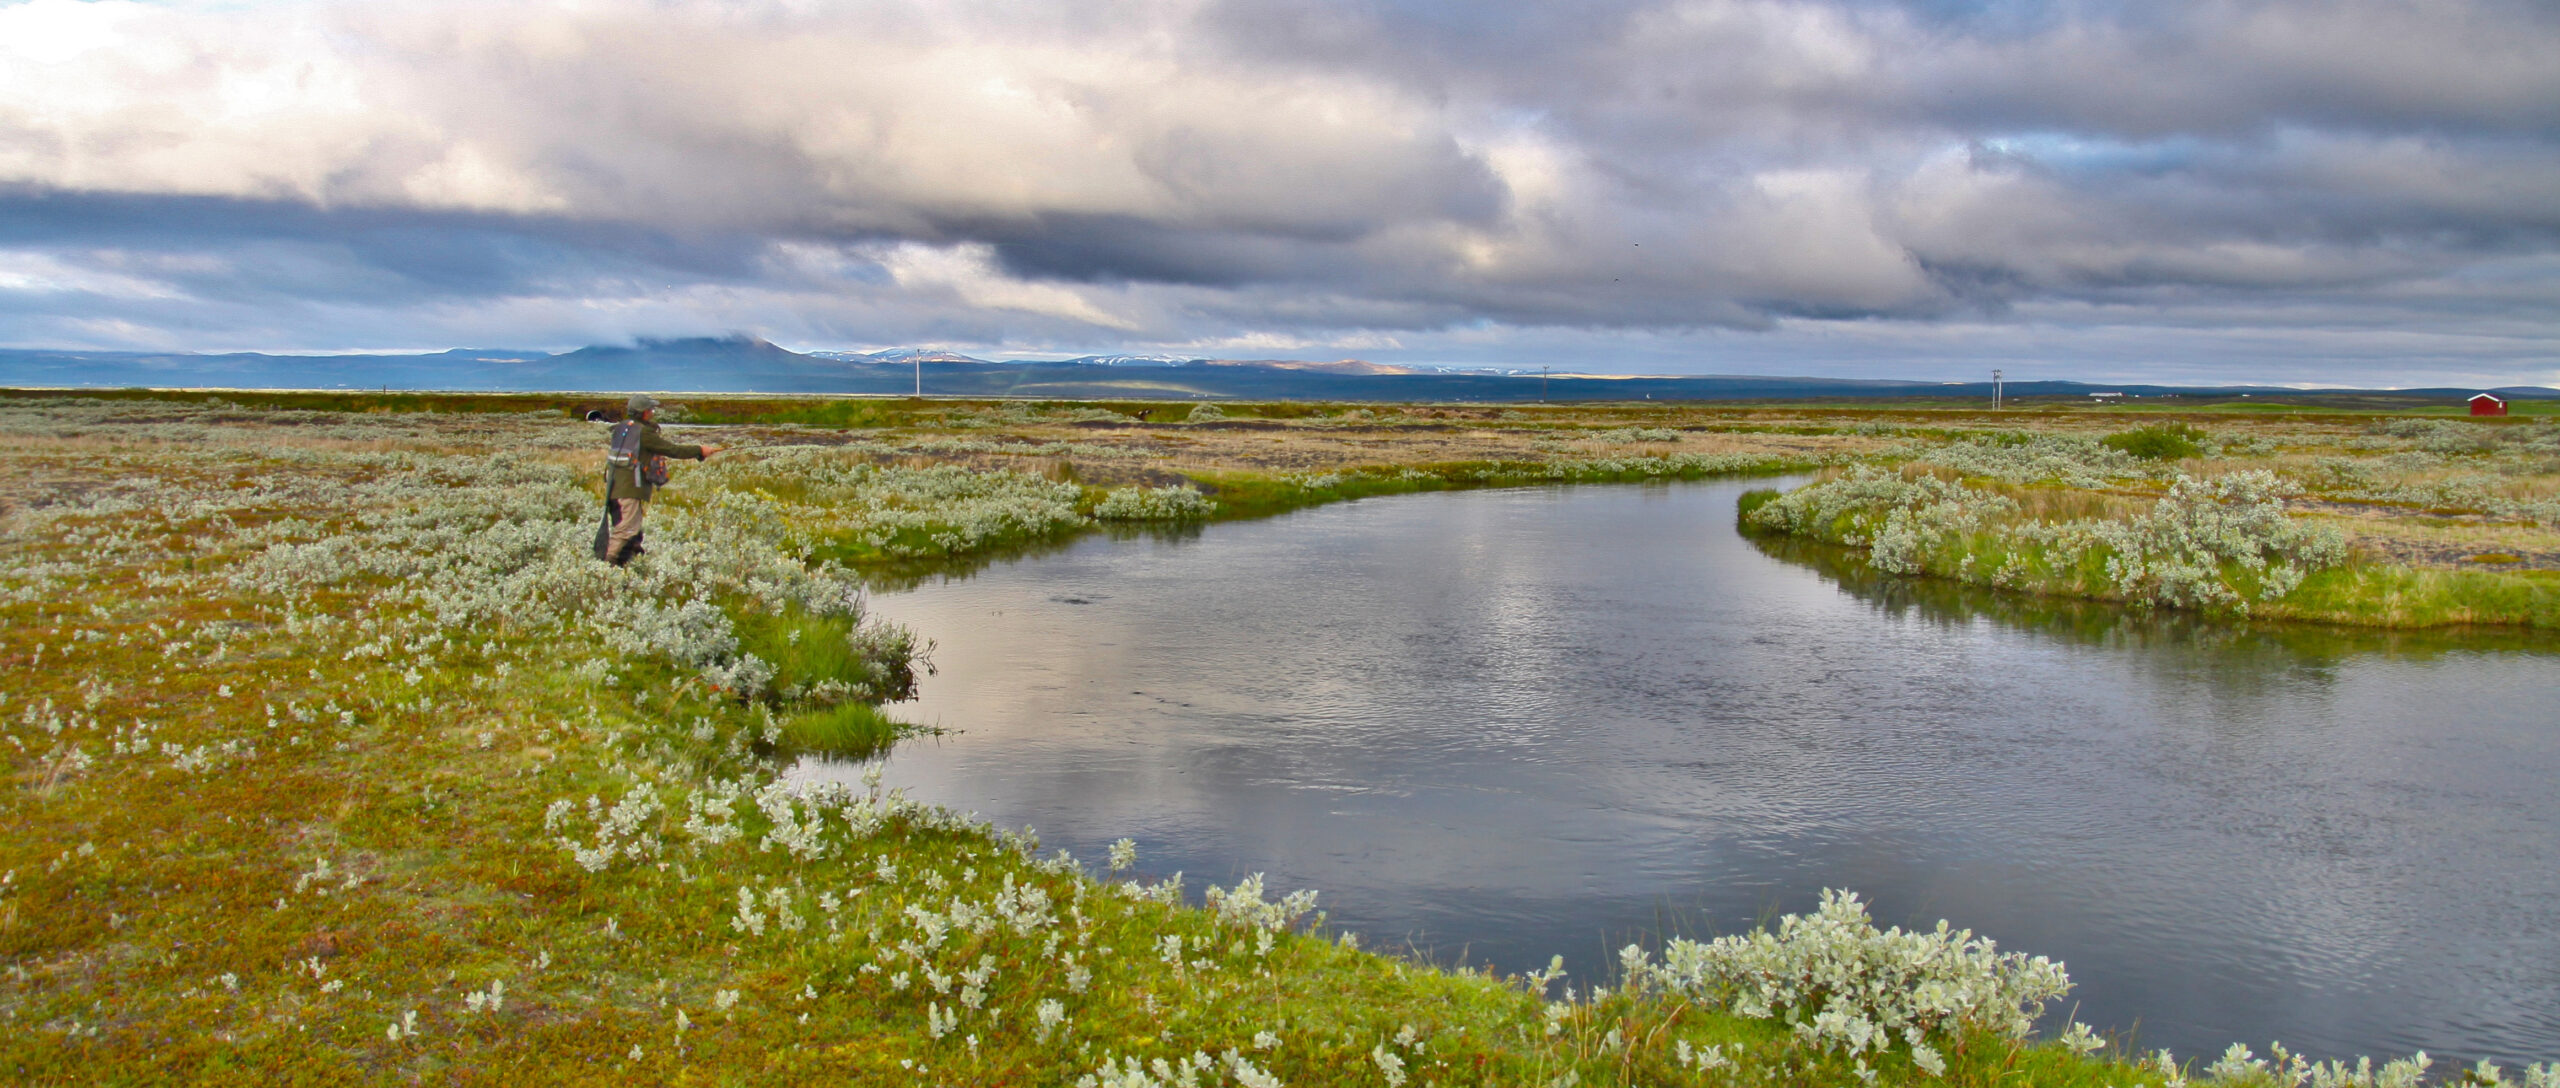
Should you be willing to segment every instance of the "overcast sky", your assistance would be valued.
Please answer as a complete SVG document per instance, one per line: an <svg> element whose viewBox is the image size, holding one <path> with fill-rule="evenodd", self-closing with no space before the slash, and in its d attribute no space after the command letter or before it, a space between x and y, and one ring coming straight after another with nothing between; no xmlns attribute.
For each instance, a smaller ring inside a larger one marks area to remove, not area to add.
<svg viewBox="0 0 2560 1088"><path fill-rule="evenodd" d="M274 351L545 347L746 330L798 349L942 346L994 357L1120 351L1538 367L1608 372L2054 378L2560 385L2560 6L2545 0L1437 2L1148 0L1083 4L561 0L454 3L0 1L0 346Z"/></svg>

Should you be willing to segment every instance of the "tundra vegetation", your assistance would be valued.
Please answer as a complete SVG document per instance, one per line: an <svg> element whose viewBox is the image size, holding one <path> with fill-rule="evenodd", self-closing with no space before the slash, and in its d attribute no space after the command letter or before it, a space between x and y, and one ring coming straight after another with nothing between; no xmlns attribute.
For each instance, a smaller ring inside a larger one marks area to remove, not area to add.
<svg viewBox="0 0 2560 1088"><path fill-rule="evenodd" d="M879 788L800 783L783 773L803 753L862 754L888 742L929 647L863 615L862 590L1110 524L1177 525L1403 490L1820 470L1821 482L1755 509L1755 524L1858 544L1879 568L1949 574L2027 554L2020 587L2268 615L2342 570L2489 578L2542 602L2555 480L2550 427L2322 416L2206 420L2196 449L2105 441L2124 421L2103 415L1626 405L1544 409L1230 404L1213 413L1136 405L700 399L671 414L727 425L732 454L684 468L651 517L649 553L620 571L587 554L599 508L600 436L572 398L118 397L0 397L0 758L0 1070L14 1083L885 1083L1113 1085L1772 1084L2403 1085L2432 1080L2560 1086L2560 1066L2430 1068L2429 1058L2316 1063L2285 1051L2135 1055L2056 1014L2070 985L2062 967L1959 930L1882 927L1845 891L1757 933L1627 948L1613 977L1506 976L1371 951L1326 924L1312 892L1272 895L1257 878L1193 892L1122 847L1086 860Z"/></svg>
<svg viewBox="0 0 2560 1088"><path fill-rule="evenodd" d="M1783 495L1763 490L1743 500L1744 528L1855 546L1878 571L1954 579L2013 590L2227 614L2391 627L2497 624L2546 629L2560 625L2560 426L2543 421L2495 427L2454 419L2369 419L2312 429L2210 431L2185 423L2152 424L2098 437L2005 428L1910 444L1891 455L1825 471L1816 482Z"/></svg>

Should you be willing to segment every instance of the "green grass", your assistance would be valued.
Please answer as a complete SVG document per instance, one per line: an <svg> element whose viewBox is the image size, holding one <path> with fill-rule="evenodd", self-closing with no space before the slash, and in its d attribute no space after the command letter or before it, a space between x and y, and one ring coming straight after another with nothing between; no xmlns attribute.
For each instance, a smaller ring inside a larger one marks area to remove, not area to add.
<svg viewBox="0 0 2560 1088"><path fill-rule="evenodd" d="M783 719L778 746L782 751L842 760L868 758L886 750L896 739L915 731L871 703L847 702L828 707L794 712Z"/></svg>
<svg viewBox="0 0 2560 1088"><path fill-rule="evenodd" d="M828 680L855 683L862 679L862 663L850 642L856 622L849 616L813 616L796 609L776 611L734 606L730 611L743 649L776 666L775 687L801 686Z"/></svg>
<svg viewBox="0 0 2560 1088"><path fill-rule="evenodd" d="M2143 459L2174 461L2199 456L2203 451L2202 444L2211 437L2198 428L2182 423L2167 423L2151 425L2109 435L2101 440L2104 445Z"/></svg>
<svg viewBox="0 0 2560 1088"><path fill-rule="evenodd" d="M913 698L915 677L909 659L911 648L904 638L864 630L852 615L811 615L799 609L769 610L732 600L727 607L742 650L773 666L769 687L756 702L777 716L779 731L772 747L781 759L806 754L837 759L859 759L875 755L914 730L880 710L880 703Z"/></svg>
<svg viewBox="0 0 2560 1088"><path fill-rule="evenodd" d="M2298 590L2264 610L2268 616L2367 626L2414 628L2472 625L2508 625L2542 629L2560 628L2560 571L2426 570L2375 564L2360 564L2313 574Z"/></svg>

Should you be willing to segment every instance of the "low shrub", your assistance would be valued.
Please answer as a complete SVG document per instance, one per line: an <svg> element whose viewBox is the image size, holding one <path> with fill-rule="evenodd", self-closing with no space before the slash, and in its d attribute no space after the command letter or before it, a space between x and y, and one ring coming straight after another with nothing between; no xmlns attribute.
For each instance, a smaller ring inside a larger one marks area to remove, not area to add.
<svg viewBox="0 0 2560 1088"><path fill-rule="evenodd" d="M771 691L781 702L830 706L848 701L872 703L902 701L914 696L917 642L908 630L892 624L859 622L857 617L840 614L813 614L797 608L773 612L748 611L732 620L741 653L753 655L771 668Z"/></svg>
<svg viewBox="0 0 2560 1088"><path fill-rule="evenodd" d="M1860 465L1844 475L1753 504L1745 523L1764 530L1805 535L1870 549L1870 562L1891 573L1921 573L1928 569L1927 553L1956 535L1983 530L1991 520L2014 514L2017 506L2008 498L1926 475L1910 476Z"/></svg>
<svg viewBox="0 0 2560 1088"><path fill-rule="evenodd" d="M2299 522L2285 515L2281 484L2273 474L2258 470L2208 481L2180 475L2166 496L2146 514L2129 520L2086 523L2082 534L2058 533L2052 539L2083 552L2103 547L2108 553L2105 570L2125 599L2183 607L2230 606L2245 613L2251 600L2273 601L2291 593L2308 573L2344 562L2347 544L2337 528Z"/></svg>
<svg viewBox="0 0 2560 1088"><path fill-rule="evenodd" d="M1702 942L1674 938L1657 964L1633 944L1620 953L1628 985L1703 1000L1750 1019L1782 1019L1806 1045L1846 1054L1866 1069L1866 1057L1902 1049L1914 1065L1935 1076L1947 1071L1941 1048L1963 1030L1988 1031L2013 1039L2026 1038L2046 1003L2064 996L2072 987L2062 965L2041 957L1998 952L1995 942L1941 922L1931 933L1877 928L1855 893L1826 889L1815 913L1783 916L1776 928ZM2076 1023L2069 1039L2088 1035Z"/></svg>
<svg viewBox="0 0 2560 1088"><path fill-rule="evenodd" d="M2210 437L2206 432L2186 424L2170 423L2151 425L2110 435L2100 441L2105 446L2142 459L2162 461L2182 460L2201 456Z"/></svg>
<svg viewBox="0 0 2560 1088"><path fill-rule="evenodd" d="M1677 429L1663 428L1623 427L1598 431L1584 436L1588 440L1609 443L1673 443L1681 440L1682 434Z"/></svg>
<svg viewBox="0 0 2560 1088"><path fill-rule="evenodd" d="M2080 487L2104 487L2117 478L2149 476L2153 469L2143 460L2100 441L2078 436L2027 432L1994 432L1915 451L1916 462L1951 469L1969 478L1986 478L2012 483L2054 483Z"/></svg>
<svg viewBox="0 0 2560 1088"><path fill-rule="evenodd" d="M1210 517L1216 510L1216 504L1195 491L1179 485L1150 488L1132 486L1112 489L1095 505L1093 516L1101 520L1198 520Z"/></svg>
<svg viewBox="0 0 2560 1088"><path fill-rule="evenodd" d="M2183 608L2219 609L2243 613L2291 594L2309 574L2344 562L2345 536L2334 527L2298 521L2286 515L2281 482L2270 472L2248 472L2210 480L2178 475L2163 498L2136 516L2047 522L2027 519L2008 496L1926 475L1908 475L1861 466L1841 476L1754 502L1744 517L1746 526L1866 548L1871 565L1888 573L1939 575L1995 585Z"/></svg>

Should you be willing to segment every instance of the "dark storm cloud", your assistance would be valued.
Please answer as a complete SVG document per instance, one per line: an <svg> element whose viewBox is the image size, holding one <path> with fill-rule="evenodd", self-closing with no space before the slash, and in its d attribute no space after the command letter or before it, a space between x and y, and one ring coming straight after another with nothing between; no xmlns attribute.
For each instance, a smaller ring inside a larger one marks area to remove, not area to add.
<svg viewBox="0 0 2560 1088"><path fill-rule="evenodd" d="M2 341L83 329L95 341L270 312L326 313L306 328L404 330L421 339L486 328L548 338L738 326L873 342L921 334L1011 343L1351 343L1391 334L1463 348L1506 330L1575 329L1724 343L1723 328L1811 346L1841 321L1924 331L2026 323L2111 343L2140 329L2224 329L2236 359L2293 330L2312 342L2379 321L2440 338L2495 322L2508 365L2551 377L2560 205L2560 8L2511 0L2203 0L2139 4L1715 0L1578 4L1133 2L1067 6L877 3L817 12L795 4L280 5L248 11L40 1L1 8L0 127L1 296L14 296ZM2432 358L2478 359L2474 344L2441 343Z"/></svg>
<svg viewBox="0 0 2560 1088"><path fill-rule="evenodd" d="M679 236L638 224L381 207L325 208L302 202L152 194L43 191L21 187L0 190L0 247L45 253L97 269L161 281L195 296L232 301L280 298L384 303L507 296L605 280L746 281L763 275L764 238L702 231Z"/></svg>

